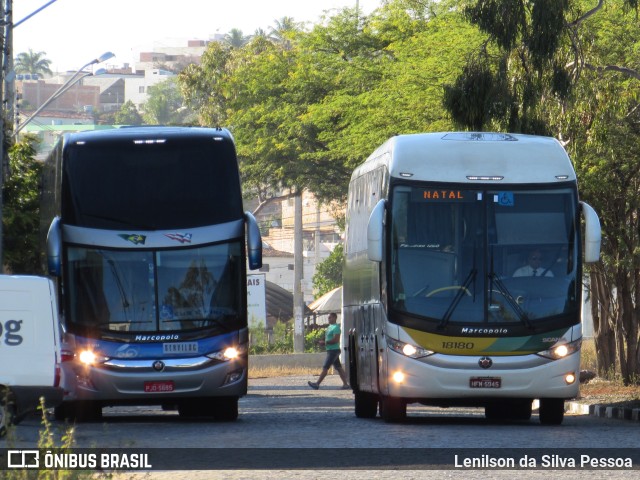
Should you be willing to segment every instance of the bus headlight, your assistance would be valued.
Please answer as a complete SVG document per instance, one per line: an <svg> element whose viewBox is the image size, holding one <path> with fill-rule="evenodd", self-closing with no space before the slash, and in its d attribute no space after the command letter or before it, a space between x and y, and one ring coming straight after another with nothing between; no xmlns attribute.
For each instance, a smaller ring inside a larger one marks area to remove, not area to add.
<svg viewBox="0 0 640 480"><path fill-rule="evenodd" d="M208 357L215 360L222 361L228 361L236 359L248 351L245 343L241 345L227 347L222 350L217 351L206 355Z"/></svg>
<svg viewBox="0 0 640 480"><path fill-rule="evenodd" d="M580 350L582 338L578 340L573 342L557 345L547 350L543 351L537 353L537 355L555 360L561 359L566 357Z"/></svg>
<svg viewBox="0 0 640 480"><path fill-rule="evenodd" d="M435 352L426 349L422 347L413 345L413 344L402 342L398 340L387 337L387 344L390 349L405 356L412 358L419 358L431 355L433 355Z"/></svg>
<svg viewBox="0 0 640 480"><path fill-rule="evenodd" d="M78 355L78 360L83 364L88 366L106 362L108 359L107 357L97 354L91 350L81 350Z"/></svg>

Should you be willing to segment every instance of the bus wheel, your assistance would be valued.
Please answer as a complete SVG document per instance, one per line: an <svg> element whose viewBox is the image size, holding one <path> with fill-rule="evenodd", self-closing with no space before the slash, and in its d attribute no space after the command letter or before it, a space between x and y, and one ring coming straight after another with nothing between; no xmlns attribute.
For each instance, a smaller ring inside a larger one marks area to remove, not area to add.
<svg viewBox="0 0 640 480"><path fill-rule="evenodd" d="M377 414L378 408L378 396L367 392L356 391L355 396L355 413L356 417L361 418L375 418Z"/></svg>
<svg viewBox="0 0 640 480"><path fill-rule="evenodd" d="M235 421L238 417L238 397L223 397L216 399L214 404L215 406L214 416L216 420L221 421Z"/></svg>
<svg viewBox="0 0 640 480"><path fill-rule="evenodd" d="M380 414L385 421L386 422L400 422L406 419L406 403L402 399L394 397L384 396L380 396Z"/></svg>
<svg viewBox="0 0 640 480"><path fill-rule="evenodd" d="M559 425L562 423L564 416L564 399L548 398L544 399L540 399L539 415L540 423L544 425Z"/></svg>

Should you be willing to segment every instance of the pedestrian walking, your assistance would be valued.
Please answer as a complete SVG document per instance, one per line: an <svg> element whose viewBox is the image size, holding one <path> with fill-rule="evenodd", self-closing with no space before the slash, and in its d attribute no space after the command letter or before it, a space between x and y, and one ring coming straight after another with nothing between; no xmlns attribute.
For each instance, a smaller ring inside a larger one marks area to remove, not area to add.
<svg viewBox="0 0 640 480"><path fill-rule="evenodd" d="M348 382L346 373L341 364L340 359L340 341L341 331L340 326L337 322L337 317L336 313L330 313L328 318L329 324L325 334L325 340L320 342L324 343L326 350L326 357L320 374L316 383L309 381L308 385L316 391L328 373L330 367L333 366L340 376L343 383L342 389L346 389L350 388Z"/></svg>

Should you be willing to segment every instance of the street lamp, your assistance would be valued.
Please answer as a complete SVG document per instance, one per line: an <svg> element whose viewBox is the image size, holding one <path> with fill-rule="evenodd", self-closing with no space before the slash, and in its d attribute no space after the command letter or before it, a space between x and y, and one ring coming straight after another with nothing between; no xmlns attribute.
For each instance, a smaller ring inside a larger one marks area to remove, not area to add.
<svg viewBox="0 0 640 480"><path fill-rule="evenodd" d="M85 68L95 64L101 63L115 56L112 52L107 52L96 58L84 65L79 69L62 85L37 109L24 121L15 129L14 135L17 136L22 129L29 123L43 110L52 102L58 98L79 81L88 76L94 75L94 73L84 71ZM103 69L96 71L96 74L104 73Z"/></svg>

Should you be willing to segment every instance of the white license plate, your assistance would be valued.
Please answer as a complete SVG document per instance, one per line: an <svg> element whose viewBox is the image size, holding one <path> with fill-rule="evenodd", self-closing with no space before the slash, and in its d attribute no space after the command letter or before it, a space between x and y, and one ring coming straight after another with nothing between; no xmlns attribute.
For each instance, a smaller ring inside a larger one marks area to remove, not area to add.
<svg viewBox="0 0 640 480"><path fill-rule="evenodd" d="M501 388L501 377L470 377L470 388Z"/></svg>

